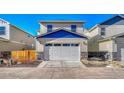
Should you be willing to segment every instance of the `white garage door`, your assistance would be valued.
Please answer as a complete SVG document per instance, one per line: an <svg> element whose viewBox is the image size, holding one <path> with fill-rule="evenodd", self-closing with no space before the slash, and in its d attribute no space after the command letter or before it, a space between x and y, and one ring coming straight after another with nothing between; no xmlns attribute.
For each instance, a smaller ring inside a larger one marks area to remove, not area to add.
<svg viewBox="0 0 124 93"><path fill-rule="evenodd" d="M124 61L124 48L121 48L121 61Z"/></svg>
<svg viewBox="0 0 124 93"><path fill-rule="evenodd" d="M79 44L46 44L45 47L45 52L44 50L45 55L45 59L48 60L62 60L75 61L79 61L80 59L80 48Z"/></svg>

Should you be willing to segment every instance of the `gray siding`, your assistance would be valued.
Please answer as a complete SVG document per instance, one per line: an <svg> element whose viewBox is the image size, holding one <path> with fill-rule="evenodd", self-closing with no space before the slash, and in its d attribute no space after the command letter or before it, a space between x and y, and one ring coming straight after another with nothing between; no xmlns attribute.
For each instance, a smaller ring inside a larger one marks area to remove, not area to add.
<svg viewBox="0 0 124 93"><path fill-rule="evenodd" d="M105 28L105 35L101 37L106 38L119 34L124 33L124 25L101 25L100 28L104 28L103 27ZM99 32L101 32L101 29L100 30Z"/></svg>
<svg viewBox="0 0 124 93"><path fill-rule="evenodd" d="M122 38L116 38L116 41L115 39L117 46L117 52L116 56L117 60L121 60L121 48L124 48L124 37L120 37Z"/></svg>
<svg viewBox="0 0 124 93"><path fill-rule="evenodd" d="M29 34L23 31L22 31L19 29L15 27L11 26L10 31L10 41L12 41L24 44L25 45L25 49L35 49L35 44L36 46L35 42L36 43L34 38L32 38L34 37Z"/></svg>
<svg viewBox="0 0 124 93"><path fill-rule="evenodd" d="M114 20L116 19L110 20L112 21L107 24L104 24L98 26L101 28L106 28L105 29L105 36L102 36L105 38L115 35L122 33L124 33L124 19L120 18L119 20ZM100 28L100 32L101 32L101 30Z"/></svg>

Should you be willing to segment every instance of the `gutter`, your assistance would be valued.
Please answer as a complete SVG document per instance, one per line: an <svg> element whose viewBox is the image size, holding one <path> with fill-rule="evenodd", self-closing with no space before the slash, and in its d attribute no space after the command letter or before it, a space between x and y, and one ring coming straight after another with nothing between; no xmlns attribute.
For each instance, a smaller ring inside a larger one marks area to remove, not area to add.
<svg viewBox="0 0 124 93"><path fill-rule="evenodd" d="M97 42L102 42L112 40L113 40L117 37L111 37L103 39L102 39Z"/></svg>

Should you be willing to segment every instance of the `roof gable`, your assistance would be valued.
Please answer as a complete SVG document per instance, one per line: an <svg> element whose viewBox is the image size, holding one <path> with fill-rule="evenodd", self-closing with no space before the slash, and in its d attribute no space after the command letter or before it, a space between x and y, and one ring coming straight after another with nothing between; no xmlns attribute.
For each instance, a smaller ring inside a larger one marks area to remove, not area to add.
<svg viewBox="0 0 124 93"><path fill-rule="evenodd" d="M124 17L119 15L115 16L111 18L104 22L100 23L100 25L110 25L114 24L119 25L124 25Z"/></svg>
<svg viewBox="0 0 124 93"><path fill-rule="evenodd" d="M60 30L49 33L48 33L44 35L39 36L36 38L86 38L87 40L87 37L82 35L76 34L78 33L70 32L62 29Z"/></svg>

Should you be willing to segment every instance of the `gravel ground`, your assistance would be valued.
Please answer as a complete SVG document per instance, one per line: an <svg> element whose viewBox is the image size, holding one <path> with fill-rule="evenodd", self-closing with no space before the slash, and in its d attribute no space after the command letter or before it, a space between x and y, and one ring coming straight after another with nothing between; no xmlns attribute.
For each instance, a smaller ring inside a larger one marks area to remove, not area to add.
<svg viewBox="0 0 124 93"><path fill-rule="evenodd" d="M36 67L42 62L37 61L35 62L24 63L11 65L12 66L4 64L0 65L1 68L11 68L15 67L13 68L20 67Z"/></svg>

